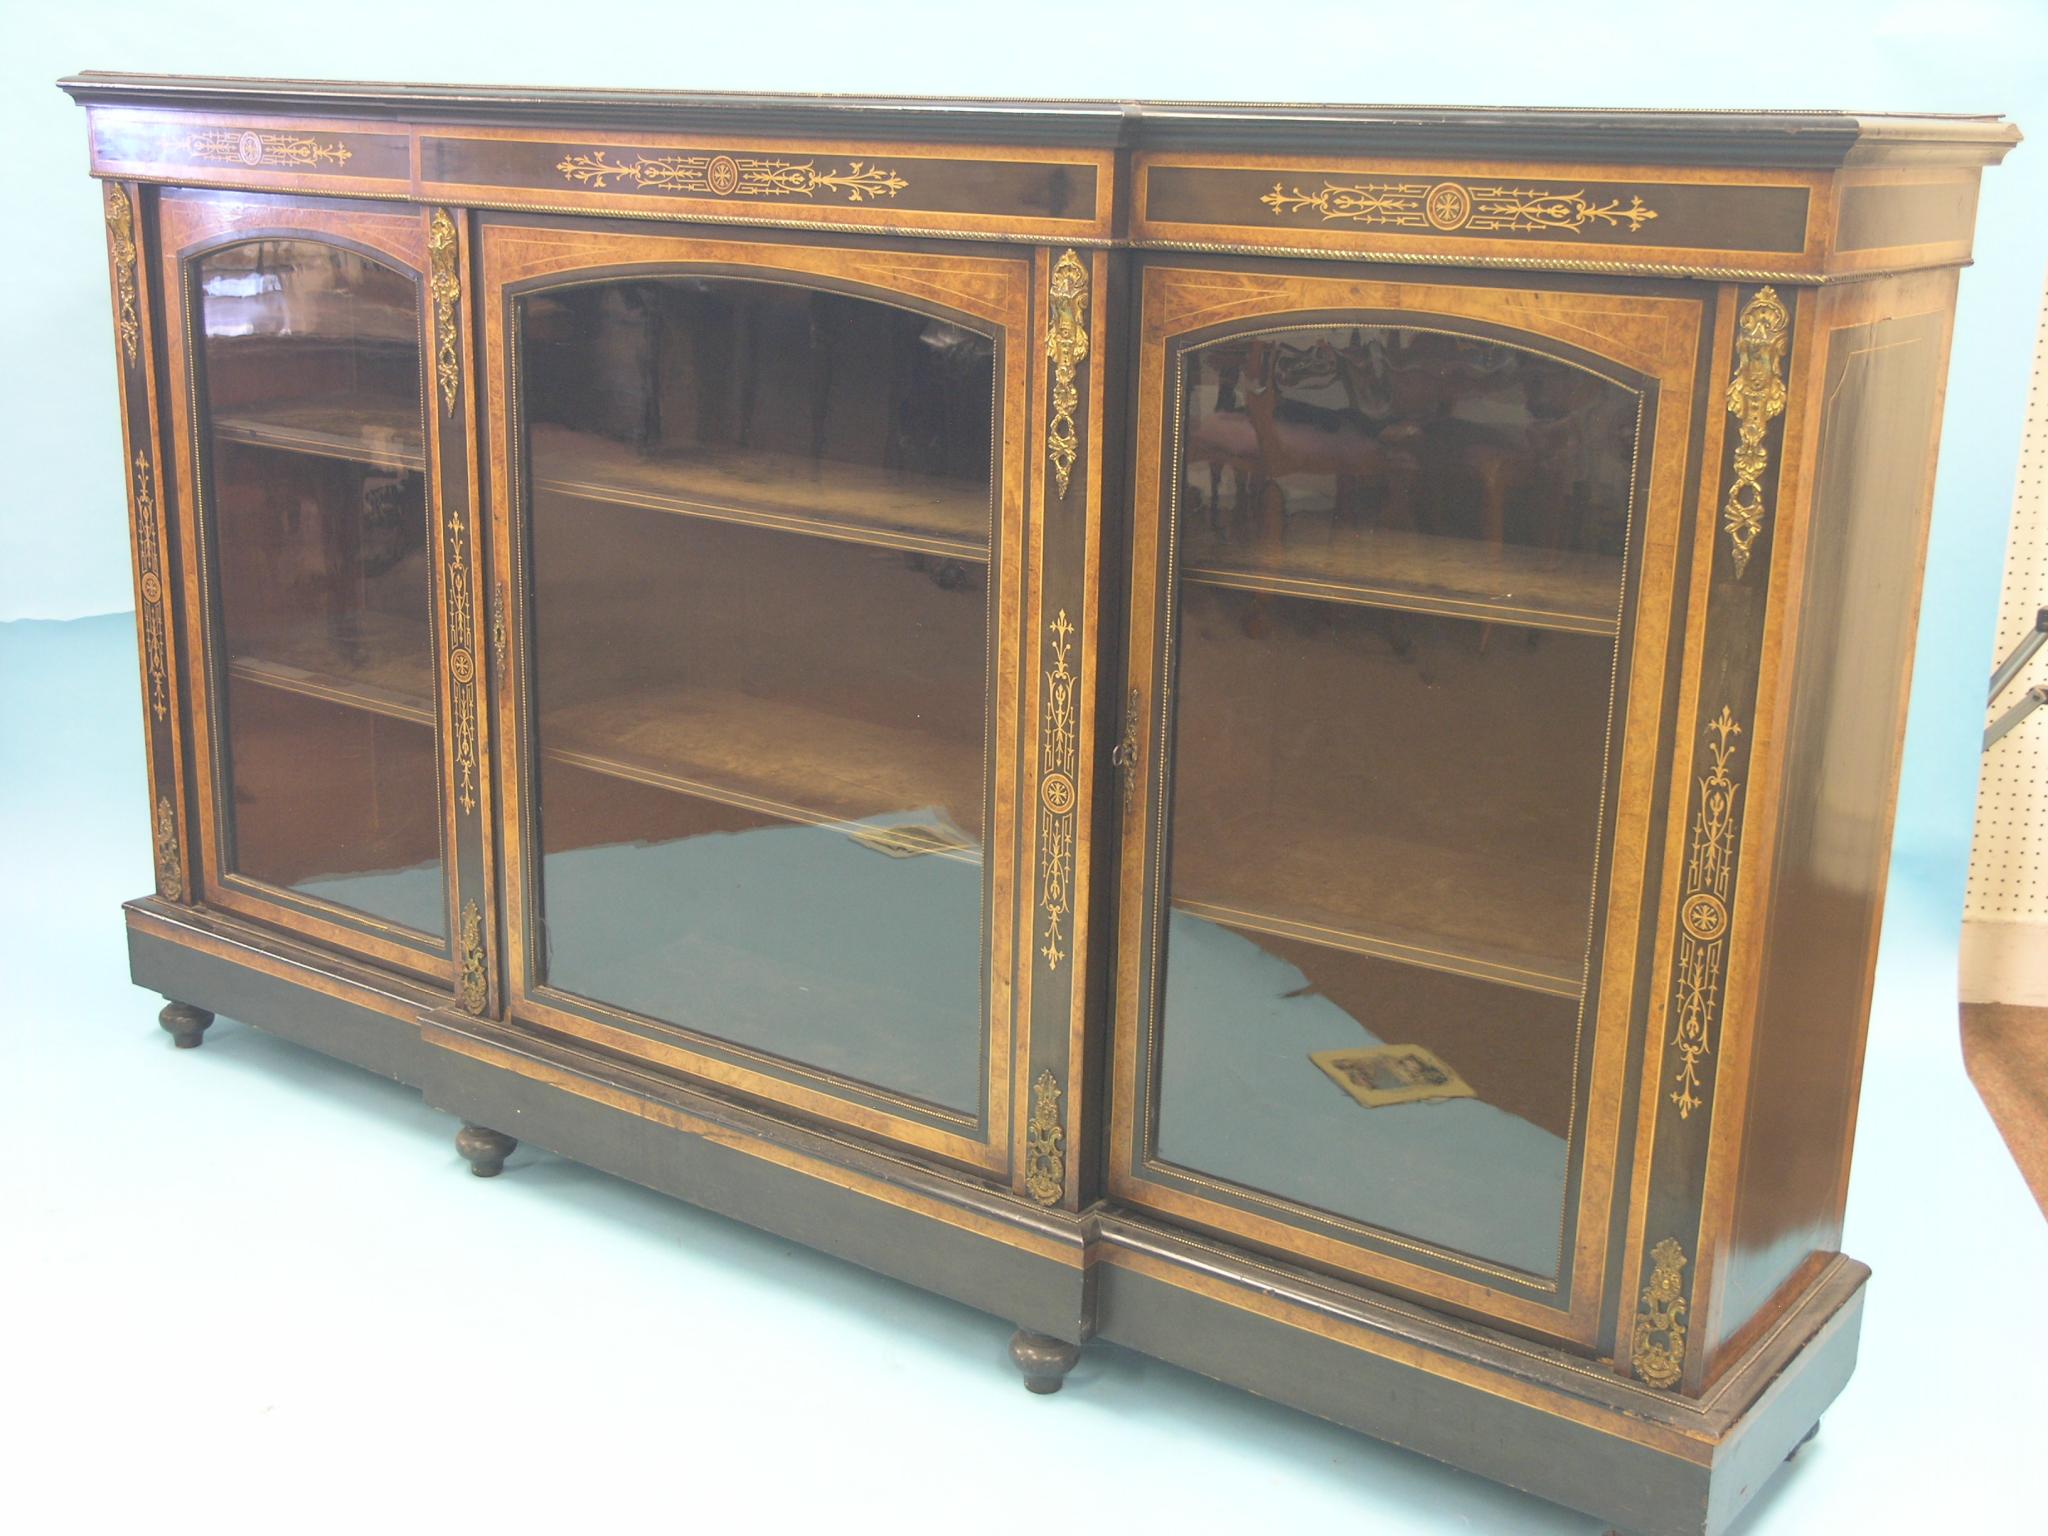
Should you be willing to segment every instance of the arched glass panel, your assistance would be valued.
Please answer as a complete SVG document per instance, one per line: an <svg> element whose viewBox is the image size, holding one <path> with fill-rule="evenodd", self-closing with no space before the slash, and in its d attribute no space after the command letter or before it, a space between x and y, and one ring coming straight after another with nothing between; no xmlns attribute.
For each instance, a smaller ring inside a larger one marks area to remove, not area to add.
<svg viewBox="0 0 2048 1536"><path fill-rule="evenodd" d="M989 722L995 343L990 336L908 308L781 281L690 275L613 280L542 291L515 301L518 419L532 578L530 686L540 894L534 980L557 994L966 1115L981 1111L986 1072L983 851Z"/></svg>
<svg viewBox="0 0 2048 1536"><path fill-rule="evenodd" d="M1178 479L1174 491L1174 675L1165 964L1154 1157L1241 1190L1244 1203L1286 1203L1540 1275L1556 1273L1583 1036L1642 394L1592 369L1503 340L1416 325L1323 323L1234 335L1181 353Z"/></svg>
<svg viewBox="0 0 2048 1536"><path fill-rule="evenodd" d="M431 633L432 544L427 520L418 279L344 246L306 239L266 237L215 249L191 263L194 346L212 616L224 684L214 689L225 753L219 777L223 871L428 936L447 933Z"/></svg>

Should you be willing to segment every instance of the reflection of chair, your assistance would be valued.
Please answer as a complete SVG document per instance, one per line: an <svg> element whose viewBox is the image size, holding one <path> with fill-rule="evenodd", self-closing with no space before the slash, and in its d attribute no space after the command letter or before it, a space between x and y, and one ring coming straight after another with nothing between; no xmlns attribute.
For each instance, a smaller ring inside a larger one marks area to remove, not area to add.
<svg viewBox="0 0 2048 1536"><path fill-rule="evenodd" d="M1385 332L1364 333L1354 330L1343 349L1320 342L1341 374L1352 406L1362 418L1375 421L1418 423L1441 416L1470 401L1512 390L1515 379L1515 355L1504 348L1470 339L1397 333L1392 347Z"/></svg>
<svg viewBox="0 0 2048 1536"><path fill-rule="evenodd" d="M1597 403L1602 381L1578 370L1546 365L1495 344L1468 338L1404 335L1392 349L1383 335L1354 333L1342 349L1321 342L1339 371L1354 410L1362 419L1383 421L1382 442L1403 429L1426 468L1427 489L1418 510L1426 531L1478 539L1498 553L1518 523L1516 542L1556 552L1578 541L1570 494L1580 480L1584 443L1579 414Z"/></svg>
<svg viewBox="0 0 2048 1536"><path fill-rule="evenodd" d="M1228 410L1220 407L1201 413L1188 434L1185 456L1189 468L1203 464L1209 471L1208 513L1211 532L1220 539L1228 537L1222 501L1221 478L1225 470L1231 473L1237 500L1236 515L1243 516L1247 489L1259 474L1260 452L1256 431L1242 410Z"/></svg>
<svg viewBox="0 0 2048 1536"><path fill-rule="evenodd" d="M1379 335L1363 341L1355 332L1349 345L1336 352L1351 396L1361 409L1408 421L1416 435L1424 488L1416 511L1426 533L1474 542L1498 563L1510 544L1550 554L1554 563L1587 544L1590 422L1607 398L1607 382L1584 371L1476 339L1405 335L1394 349ZM1480 624L1482 651L1491 637L1491 625ZM1627 453L1627 431L1617 446Z"/></svg>
<svg viewBox="0 0 2048 1536"><path fill-rule="evenodd" d="M1361 492L1371 488L1381 492L1381 518L1401 522L1413 520L1408 501L1415 481L1416 460L1404 447L1388 446L1377 433L1351 413L1289 403L1294 409L1282 411L1278 373L1279 350L1261 337L1247 348L1246 367L1253 382L1246 384L1244 406L1257 448L1258 507L1267 536L1279 541L1285 538L1286 499L1279 481L1290 474L1329 475L1336 480L1336 516L1356 515Z"/></svg>
<svg viewBox="0 0 2048 1536"><path fill-rule="evenodd" d="M1416 468L1412 454L1381 441L1379 431L1350 412L1286 397L1287 388L1309 389L1335 382L1339 372L1327 347L1299 348L1257 337L1238 352L1225 352L1213 359L1219 382L1214 406L1192 422L1183 454L1189 465L1207 464L1210 474L1210 521L1218 540L1229 537L1221 501L1220 475L1228 468L1237 486L1237 517L1256 507L1262 520L1254 540L1273 547L1288 539L1288 506L1283 480L1287 475L1328 476L1336 482L1333 522L1360 515L1366 494L1379 492L1375 518L1410 521L1409 499ZM1374 609L1370 623L1400 656L1410 651L1404 618ZM1266 632L1268 598L1255 592L1239 623L1254 638ZM1242 405L1234 396L1243 381Z"/></svg>

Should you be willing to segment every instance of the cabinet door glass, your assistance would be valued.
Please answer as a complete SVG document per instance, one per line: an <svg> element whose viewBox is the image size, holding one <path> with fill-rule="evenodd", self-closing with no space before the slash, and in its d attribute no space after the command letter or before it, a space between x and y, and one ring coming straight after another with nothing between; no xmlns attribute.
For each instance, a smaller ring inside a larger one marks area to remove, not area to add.
<svg viewBox="0 0 2048 1536"><path fill-rule="evenodd" d="M430 620L431 547L427 517L417 279L348 248L307 239L258 239L209 252L191 264L204 491L209 526L225 762L221 768L223 870L430 936L446 934Z"/></svg>
<svg viewBox="0 0 2048 1536"><path fill-rule="evenodd" d="M516 353L533 592L531 685L540 905L535 980L560 993L964 1114L977 1113L985 1090L983 879L992 538L993 338L940 319L844 294L752 279L676 276L549 289L516 302Z"/></svg>
<svg viewBox="0 0 2048 1536"><path fill-rule="evenodd" d="M1575 363L1484 337L1391 326L1330 325L1239 335L1182 351L1173 571L1175 639L1167 922L1156 1100L1156 1158L1249 1193L1540 1275L1557 1271L1595 902L1642 393Z"/></svg>

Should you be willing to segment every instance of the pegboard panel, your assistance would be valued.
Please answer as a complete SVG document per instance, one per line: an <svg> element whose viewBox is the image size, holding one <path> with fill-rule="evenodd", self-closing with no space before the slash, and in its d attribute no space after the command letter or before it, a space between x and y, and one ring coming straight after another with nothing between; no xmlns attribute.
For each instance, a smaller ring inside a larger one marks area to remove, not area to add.
<svg viewBox="0 0 2048 1536"><path fill-rule="evenodd" d="M2048 707L2032 715L1984 755L1965 908L1966 920L1981 922L2048 922ZM1995 652L1983 671L1985 676L2033 626L2038 609L2048 605L2048 294L2044 294L2019 465ZM1997 707L2000 711L2019 700L2025 688L2048 681L2048 650L2042 651L2009 686Z"/></svg>

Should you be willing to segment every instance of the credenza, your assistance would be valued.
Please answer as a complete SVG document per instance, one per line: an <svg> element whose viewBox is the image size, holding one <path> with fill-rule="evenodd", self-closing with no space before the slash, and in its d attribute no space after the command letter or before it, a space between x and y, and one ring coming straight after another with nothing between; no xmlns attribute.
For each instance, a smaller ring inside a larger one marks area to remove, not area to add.
<svg viewBox="0 0 2048 1536"><path fill-rule="evenodd" d="M1839 1248L1954 303L1981 176L2019 137L1998 118L1040 102L505 89L82 74L61 83L87 110L111 276L157 888L125 908L132 974L186 1048L222 1013L418 1087L486 1177L524 1140L1002 1315L1027 1386L1053 1392L1091 1338L1120 1342L1644 1533L1719 1532L1811 1432L1852 1371L1867 1271Z"/></svg>

